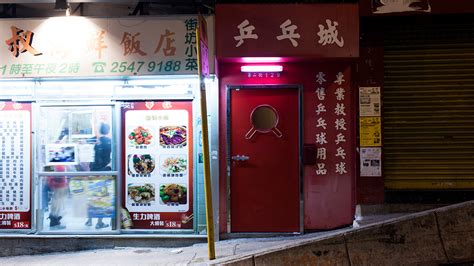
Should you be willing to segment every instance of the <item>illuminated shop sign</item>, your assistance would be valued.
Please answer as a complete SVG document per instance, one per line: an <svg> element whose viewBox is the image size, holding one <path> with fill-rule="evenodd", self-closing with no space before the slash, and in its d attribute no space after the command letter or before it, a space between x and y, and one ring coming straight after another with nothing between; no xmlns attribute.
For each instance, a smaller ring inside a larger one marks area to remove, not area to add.
<svg viewBox="0 0 474 266"><path fill-rule="evenodd" d="M314 56L319 58L324 57L358 57L359 17L357 5L347 4L267 4L227 5L216 5L216 23L220 26L215 29L219 40L216 47L216 53L219 58L264 57Z"/></svg>
<svg viewBox="0 0 474 266"><path fill-rule="evenodd" d="M135 19L90 19L82 17L60 17L43 20L8 20L0 22L0 37L3 41L0 47L0 55L2 59L0 66L0 78L23 77L91 76L141 75L197 74L196 39L197 16L184 16L175 18ZM209 47L209 56L213 58L213 47ZM210 60L211 73L213 70L213 60ZM213 22L209 19L210 29Z"/></svg>

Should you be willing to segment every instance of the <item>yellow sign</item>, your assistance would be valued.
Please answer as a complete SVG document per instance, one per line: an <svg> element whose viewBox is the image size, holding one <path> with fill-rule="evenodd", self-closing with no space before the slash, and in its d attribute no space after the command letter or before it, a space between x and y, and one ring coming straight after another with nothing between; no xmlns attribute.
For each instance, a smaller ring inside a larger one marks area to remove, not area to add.
<svg viewBox="0 0 474 266"><path fill-rule="evenodd" d="M360 147L378 147L382 146L381 135L382 137L381 130L381 117L360 117Z"/></svg>

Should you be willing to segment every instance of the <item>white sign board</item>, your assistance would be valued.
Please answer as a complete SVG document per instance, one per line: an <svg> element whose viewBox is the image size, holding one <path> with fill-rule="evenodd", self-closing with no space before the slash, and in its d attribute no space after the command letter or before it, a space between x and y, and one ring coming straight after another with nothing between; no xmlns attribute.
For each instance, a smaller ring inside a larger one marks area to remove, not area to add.
<svg viewBox="0 0 474 266"><path fill-rule="evenodd" d="M126 176L127 196L126 207L131 212L187 212L190 206L189 200L179 203L177 194L175 199L164 199L165 190L172 187L178 190L186 190L190 189L189 178L190 164L189 160L190 148L187 137L189 119L187 110L130 110L125 113L125 123L127 143L126 148ZM171 140L170 135L179 137L177 141ZM189 195L184 198L190 199Z"/></svg>
<svg viewBox="0 0 474 266"><path fill-rule="evenodd" d="M0 140L2 144L0 147L1 152L0 161L0 172L1 176L0 183L0 211L17 211L24 212L30 210L30 164L30 149L31 145L30 112L22 110L15 111L0 111ZM0 220L4 220L3 216Z"/></svg>
<svg viewBox="0 0 474 266"><path fill-rule="evenodd" d="M179 17L159 17L145 18L99 19L80 17L59 17L27 20L23 19L5 20L0 21L0 56L2 60L0 64L0 78L31 77L92 76L115 76L197 74L198 67L196 41L197 16L181 16ZM213 35L209 37L210 69L214 72L214 58ZM207 22L210 33L214 32L213 17L209 17Z"/></svg>
<svg viewBox="0 0 474 266"><path fill-rule="evenodd" d="M361 148L360 155L360 176L381 176L381 148Z"/></svg>
<svg viewBox="0 0 474 266"><path fill-rule="evenodd" d="M380 87L360 87L359 90L359 108L360 116L380 116L381 112L380 111L381 106Z"/></svg>

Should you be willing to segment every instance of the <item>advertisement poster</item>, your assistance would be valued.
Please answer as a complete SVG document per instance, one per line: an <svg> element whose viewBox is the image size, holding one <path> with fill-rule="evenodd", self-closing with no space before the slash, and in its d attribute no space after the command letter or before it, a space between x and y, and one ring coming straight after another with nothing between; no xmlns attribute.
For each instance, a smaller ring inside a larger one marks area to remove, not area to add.
<svg viewBox="0 0 474 266"><path fill-rule="evenodd" d="M431 8L429 0L372 0L372 12L375 14L397 13L408 12L431 12Z"/></svg>
<svg viewBox="0 0 474 266"><path fill-rule="evenodd" d="M361 148L360 155L360 176L381 176L381 148Z"/></svg>
<svg viewBox="0 0 474 266"><path fill-rule="evenodd" d="M0 102L0 138L1 144L0 171L1 175L0 184L0 229L31 229L31 104L26 103Z"/></svg>
<svg viewBox="0 0 474 266"><path fill-rule="evenodd" d="M193 189L192 132L192 101L156 101L154 102L130 102L122 105L122 113L125 120L124 125L124 145L125 149L124 160L125 178L124 183L124 207L129 211L133 225L132 229L193 229Z"/></svg>
<svg viewBox="0 0 474 266"><path fill-rule="evenodd" d="M99 176L101 177L85 178L71 178L69 181L69 191L75 202L81 202L80 206L74 206L73 212L74 216L86 216L90 218L110 218L115 216L115 179L111 176ZM86 205L82 204L87 201Z"/></svg>
<svg viewBox="0 0 474 266"><path fill-rule="evenodd" d="M381 106L380 105L381 101L380 92L380 87L360 87L359 90L359 104L360 116L380 116L380 110Z"/></svg>
<svg viewBox="0 0 474 266"><path fill-rule="evenodd" d="M360 146L371 147L380 147L382 143L381 142L381 117L360 117Z"/></svg>

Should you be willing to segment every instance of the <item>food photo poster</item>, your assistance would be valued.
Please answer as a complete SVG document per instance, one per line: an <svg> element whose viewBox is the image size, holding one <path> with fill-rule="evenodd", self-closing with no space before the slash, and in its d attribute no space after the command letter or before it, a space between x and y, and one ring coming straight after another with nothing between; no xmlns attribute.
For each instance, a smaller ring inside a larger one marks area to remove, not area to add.
<svg viewBox="0 0 474 266"><path fill-rule="evenodd" d="M185 229L193 226L189 221L193 211L192 198L192 131L191 124L192 106L190 102L172 104L159 104L155 102L158 107L166 106L168 109L160 109L140 108L140 104L134 105L134 109L125 111L124 135L125 147L124 165L126 170L125 179L125 207L130 213L136 229ZM185 104L186 108L180 108L180 104Z"/></svg>

